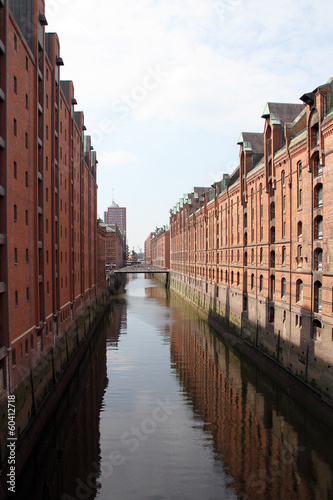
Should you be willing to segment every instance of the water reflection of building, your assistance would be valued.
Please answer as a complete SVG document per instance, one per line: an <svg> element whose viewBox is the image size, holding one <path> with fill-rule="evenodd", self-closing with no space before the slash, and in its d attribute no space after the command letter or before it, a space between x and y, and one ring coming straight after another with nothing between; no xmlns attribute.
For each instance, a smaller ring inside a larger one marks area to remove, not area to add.
<svg viewBox="0 0 333 500"><path fill-rule="evenodd" d="M28 500L42 499L55 500L62 498L80 498L77 488L81 485L81 492L85 491L85 498L89 500L95 497L97 489L94 485L100 474L100 414L104 392L107 386L106 365L105 330L101 329L99 333L95 335L87 352L50 422L40 438L35 451L30 458L28 466L17 484L17 498L24 498Z"/></svg>
<svg viewBox="0 0 333 500"><path fill-rule="evenodd" d="M205 323L194 321L171 324L171 359L178 373L180 381L191 400L195 413L205 422L204 429L212 435L216 455L223 463L226 472L233 477L233 487L241 500L252 499L275 500L279 498L294 499L327 499L333 497L333 483L332 474L333 454L328 444L329 440L327 435L316 430L317 423L309 417L305 417L303 412L279 389L274 390L271 382L251 364L238 356L209 330Z"/></svg>
<svg viewBox="0 0 333 500"><path fill-rule="evenodd" d="M119 339L122 333L127 333L127 304L125 299L116 299L111 303L110 313L107 320L106 333L107 344L110 344L118 347Z"/></svg>

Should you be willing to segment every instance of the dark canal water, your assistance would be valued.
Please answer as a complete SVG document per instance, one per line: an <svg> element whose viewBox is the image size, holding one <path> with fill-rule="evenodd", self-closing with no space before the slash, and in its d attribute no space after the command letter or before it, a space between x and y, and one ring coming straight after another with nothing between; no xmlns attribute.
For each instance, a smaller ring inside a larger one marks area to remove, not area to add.
<svg viewBox="0 0 333 500"><path fill-rule="evenodd" d="M115 299L78 372L40 442L19 485L19 498L45 500L172 500L212 500L229 499L254 500L333 499L333 434L307 413L246 359L235 352L175 296L142 275L131 277L124 295Z"/></svg>

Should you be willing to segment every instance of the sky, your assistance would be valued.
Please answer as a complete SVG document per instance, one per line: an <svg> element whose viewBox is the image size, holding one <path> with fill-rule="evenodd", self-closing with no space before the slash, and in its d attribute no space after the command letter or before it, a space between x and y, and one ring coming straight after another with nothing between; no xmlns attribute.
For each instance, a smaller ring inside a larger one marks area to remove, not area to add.
<svg viewBox="0 0 333 500"><path fill-rule="evenodd" d="M261 117L266 102L283 102L300 103L299 97L325 83L332 75L333 34L330 21L333 17L333 1L326 0L150 0L46 0L47 32L58 32L64 65L61 69L61 80L73 80L77 103L76 110L84 112L86 126L98 158L98 215L103 218L105 209L114 201L127 209L127 239L130 250L141 251L148 235L158 227L169 224L169 211L184 193L191 192L194 186L209 186L237 168L239 156L238 138L241 132L263 132L264 121Z"/></svg>

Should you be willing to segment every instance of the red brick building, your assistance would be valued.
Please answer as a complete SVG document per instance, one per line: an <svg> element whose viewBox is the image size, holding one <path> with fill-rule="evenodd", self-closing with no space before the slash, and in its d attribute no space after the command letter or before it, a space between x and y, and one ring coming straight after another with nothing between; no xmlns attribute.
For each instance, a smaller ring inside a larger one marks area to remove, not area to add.
<svg viewBox="0 0 333 500"><path fill-rule="evenodd" d="M31 367L62 335L68 326L97 295L97 214L96 155L89 136L84 135L85 126L83 113L75 111L76 101L72 82L60 80L60 68L63 62L60 56L59 39L55 33L45 33L44 1L17 2L9 0L0 2L0 389L14 390L20 380L20 373L16 368L19 362Z"/></svg>
<svg viewBox="0 0 333 500"><path fill-rule="evenodd" d="M157 230L151 233L145 241L144 249L145 253L145 264L152 264L160 267L170 269L170 231L168 226L163 226L165 227L155 229Z"/></svg>
<svg viewBox="0 0 333 500"><path fill-rule="evenodd" d="M100 222L99 227L104 231L105 235L105 265L107 270L119 269L124 266L124 262L125 242L124 237L122 233L116 224L105 224Z"/></svg>
<svg viewBox="0 0 333 500"><path fill-rule="evenodd" d="M126 242L126 232L127 228L126 215L126 207L121 207L113 201L112 205L104 212L104 222L109 225L116 224L121 232Z"/></svg>
<svg viewBox="0 0 333 500"><path fill-rule="evenodd" d="M170 219L172 284L183 293L190 293L207 312L217 314L228 325L232 325L239 333L302 379L318 388L329 398L333 399L333 382L329 371L333 361L333 275L331 263L333 222L330 191L333 185L333 85L331 81L303 95L301 104L267 103L262 116L265 121L263 134L242 132L238 141L240 148L239 165L234 172L209 188L195 188L172 208Z"/></svg>
<svg viewBox="0 0 333 500"><path fill-rule="evenodd" d="M152 238L154 234L152 231L149 236L146 239L144 245L144 256L145 264L151 264L152 262Z"/></svg>

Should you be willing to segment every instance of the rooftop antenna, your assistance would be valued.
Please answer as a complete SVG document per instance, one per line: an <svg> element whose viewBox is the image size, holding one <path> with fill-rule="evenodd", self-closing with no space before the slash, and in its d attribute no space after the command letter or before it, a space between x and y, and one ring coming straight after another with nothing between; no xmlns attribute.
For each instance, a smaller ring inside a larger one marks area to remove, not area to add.
<svg viewBox="0 0 333 500"><path fill-rule="evenodd" d="M114 187L112 190L112 202L114 205Z"/></svg>

